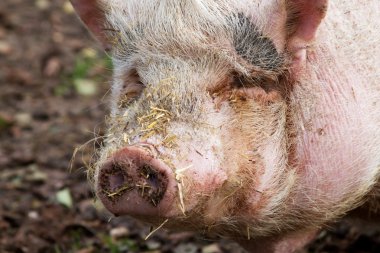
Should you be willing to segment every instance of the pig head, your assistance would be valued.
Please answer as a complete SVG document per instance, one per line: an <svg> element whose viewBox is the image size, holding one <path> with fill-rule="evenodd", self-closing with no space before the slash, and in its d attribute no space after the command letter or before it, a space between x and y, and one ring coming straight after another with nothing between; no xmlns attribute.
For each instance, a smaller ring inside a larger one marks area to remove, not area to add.
<svg viewBox="0 0 380 253"><path fill-rule="evenodd" d="M130 215L157 225L165 223L165 227L179 230L184 229L229 237L239 242L248 249L260 252L290 252L307 243L320 226L339 217L363 203L378 181L380 160L380 85L377 81L380 55L379 34L373 34L380 24L374 13L380 13L380 8L376 0L367 1L363 4L340 0L330 3L326 0L307 1L303 0L109 0L71 0L81 19L112 57L114 66L111 102L111 115L107 120L109 128L97 162L89 173L97 194L108 210L116 215ZM368 13L362 26L363 18L359 13Z"/></svg>

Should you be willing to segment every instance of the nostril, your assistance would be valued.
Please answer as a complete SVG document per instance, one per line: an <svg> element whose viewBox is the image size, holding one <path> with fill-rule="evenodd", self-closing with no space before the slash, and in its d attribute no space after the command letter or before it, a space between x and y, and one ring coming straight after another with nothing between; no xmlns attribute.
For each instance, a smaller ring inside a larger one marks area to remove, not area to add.
<svg viewBox="0 0 380 253"><path fill-rule="evenodd" d="M138 169L138 173L140 174L140 178L136 186L142 198L146 199L149 202L155 206L162 200L166 191L168 183L168 179L165 173L158 171L149 165L145 164Z"/></svg>
<svg viewBox="0 0 380 253"><path fill-rule="evenodd" d="M112 175L109 176L109 187L111 191L114 191L123 186L125 181L123 173L119 172L121 173L119 173Z"/></svg>
<svg viewBox="0 0 380 253"><path fill-rule="evenodd" d="M114 201L120 196L124 194L127 191L131 191L134 187L133 180L131 176L127 172L125 165L123 165L112 163L108 163L103 167L102 172L99 179L100 187L105 195L110 199Z"/></svg>
<svg viewBox="0 0 380 253"><path fill-rule="evenodd" d="M146 180L149 184L150 186L154 188L158 188L161 180L159 178L158 172L153 169L153 168L148 165L144 165L140 170L141 171L141 175L146 178Z"/></svg>
<svg viewBox="0 0 380 253"><path fill-rule="evenodd" d="M161 181L156 174L152 174L150 175L149 175L147 179L148 183L153 187L151 188L159 188Z"/></svg>

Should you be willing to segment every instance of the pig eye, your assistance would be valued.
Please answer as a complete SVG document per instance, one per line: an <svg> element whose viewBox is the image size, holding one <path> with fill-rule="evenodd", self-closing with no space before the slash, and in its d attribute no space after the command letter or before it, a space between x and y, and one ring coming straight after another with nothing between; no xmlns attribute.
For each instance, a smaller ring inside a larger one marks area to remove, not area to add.
<svg viewBox="0 0 380 253"><path fill-rule="evenodd" d="M268 93L271 91L275 90L279 87L277 82L275 80L265 76L261 76L249 77L235 73L233 73L232 76L231 80L230 87L234 89L242 89L246 88L255 87L263 89L264 91Z"/></svg>
<svg viewBox="0 0 380 253"><path fill-rule="evenodd" d="M230 80L229 87L230 93L235 95L243 100L248 99L253 99L259 102L267 104L279 99L285 99L289 96L289 91L287 81L288 79L286 74L275 76L260 75L256 76L248 77L234 72Z"/></svg>
<svg viewBox="0 0 380 253"><path fill-rule="evenodd" d="M140 80L140 78L136 69L131 69L133 70L128 71L124 77L123 76L123 81L124 83L121 92L120 98L118 103L118 107L121 108L125 108L138 99L142 93L145 87L145 86Z"/></svg>

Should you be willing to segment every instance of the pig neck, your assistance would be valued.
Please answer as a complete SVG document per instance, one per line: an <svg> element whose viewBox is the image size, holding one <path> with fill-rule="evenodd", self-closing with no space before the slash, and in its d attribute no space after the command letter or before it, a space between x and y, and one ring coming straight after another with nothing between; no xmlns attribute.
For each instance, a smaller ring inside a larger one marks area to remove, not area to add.
<svg viewBox="0 0 380 253"><path fill-rule="evenodd" d="M300 184L297 184L296 196L298 205L312 207L328 219L337 217L360 203L363 197L373 186L377 180L380 162L379 155L380 140L379 135L380 111L376 103L380 96L373 90L374 86L367 76L357 70L362 68L355 65L352 60L339 57L339 46L327 42L310 49L304 74L295 86L289 104L294 113L294 126L298 134L295 140L295 154Z"/></svg>

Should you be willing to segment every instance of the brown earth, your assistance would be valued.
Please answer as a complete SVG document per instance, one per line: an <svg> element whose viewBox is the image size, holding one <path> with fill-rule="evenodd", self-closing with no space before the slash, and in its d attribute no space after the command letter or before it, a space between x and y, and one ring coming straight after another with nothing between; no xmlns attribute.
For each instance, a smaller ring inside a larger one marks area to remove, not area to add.
<svg viewBox="0 0 380 253"><path fill-rule="evenodd" d="M63 252L91 253L96 252L149 252L153 253L166 252L184 253L243 252L237 245L223 240L219 243L188 233L171 233L160 230L145 240L150 228L129 218L113 218L95 200L94 195L86 179L85 166L91 159L94 149L98 147L104 132L104 119L108 112L107 105L108 81L111 73L111 65L109 59L102 53L75 16L67 0L2 0L0 4L0 252L22 252L26 253ZM317 240L309 248L307 252L380 252L380 232L359 233L357 228L341 223L326 231L321 232ZM74 151L80 148L73 160L71 169L70 162Z"/></svg>

